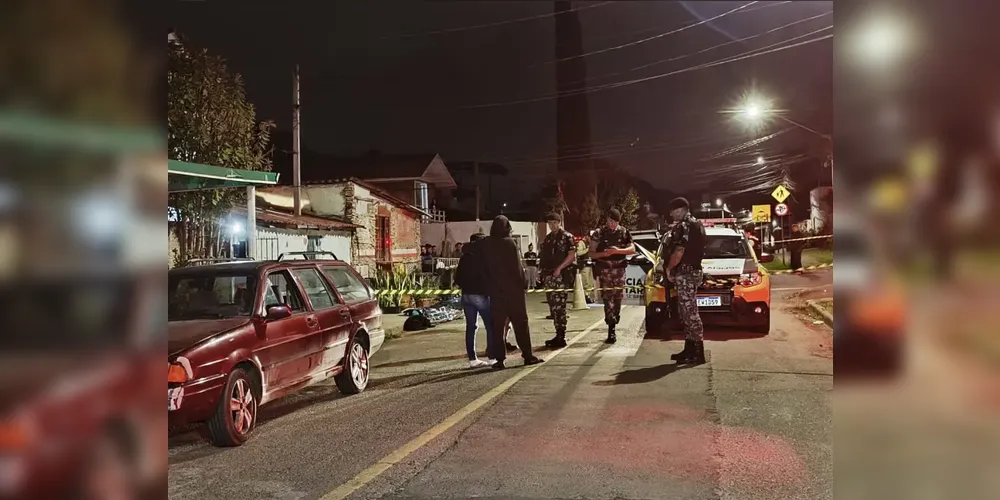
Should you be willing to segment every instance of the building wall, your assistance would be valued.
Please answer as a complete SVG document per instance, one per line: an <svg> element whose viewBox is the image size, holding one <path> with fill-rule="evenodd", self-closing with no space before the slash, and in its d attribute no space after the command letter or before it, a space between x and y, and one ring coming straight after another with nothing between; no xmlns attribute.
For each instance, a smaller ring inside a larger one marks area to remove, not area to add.
<svg viewBox="0 0 1000 500"><path fill-rule="evenodd" d="M316 231L298 230L264 227L257 227L257 246L258 260L276 260L281 253L322 250L333 252L337 258L352 264L352 242L351 233L347 231ZM311 248L309 244L310 236L314 237L315 247Z"/></svg>
<svg viewBox="0 0 1000 500"><path fill-rule="evenodd" d="M456 242L467 243L472 235L478 232L488 235L492 221L460 221L458 222L432 223L421 224L421 245L426 244L436 245L441 252L444 248L453 249ZM512 235L519 246L521 255L527 251L528 244L534 244L536 251L539 247L541 241L545 235L545 225L534 222L511 221Z"/></svg>
<svg viewBox="0 0 1000 500"><path fill-rule="evenodd" d="M372 194L370 190L352 183L347 183L342 186L344 197L347 202L345 216L349 221L363 227L356 229L353 249L354 265L363 276L372 276L377 268L376 253L377 242L376 223L380 211L389 213L390 228L391 262L382 264L402 264L408 268L416 268L419 264L419 249L421 234L421 227L418 216L407 210L402 209Z"/></svg>
<svg viewBox="0 0 1000 500"><path fill-rule="evenodd" d="M419 263L419 250L421 229L418 215L398 207L384 199L375 195L368 189L351 182L303 186L303 211L320 216L337 217L360 226L354 233L354 239L348 253L350 260L363 276L369 276L376 269L376 222L380 207L390 215L391 264L401 263L409 267L416 267ZM289 187L258 189L259 198L268 204L288 209L292 207L293 188ZM398 196L404 201L413 200L412 181L409 181L409 197Z"/></svg>

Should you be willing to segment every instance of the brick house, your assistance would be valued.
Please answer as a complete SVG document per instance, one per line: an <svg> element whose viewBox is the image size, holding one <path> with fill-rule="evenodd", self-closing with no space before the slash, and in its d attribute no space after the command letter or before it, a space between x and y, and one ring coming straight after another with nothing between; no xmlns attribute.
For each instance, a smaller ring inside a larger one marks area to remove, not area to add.
<svg viewBox="0 0 1000 500"><path fill-rule="evenodd" d="M428 217L428 213L368 182L355 178L334 180L310 182L302 186L302 212L320 217L333 218L355 226L351 247L351 262L363 276L372 276L377 268L390 268L398 263L411 270L419 266L419 250L421 239L420 223L423 218ZM292 210L294 205L294 188L287 186L257 189L258 204L286 211Z"/></svg>

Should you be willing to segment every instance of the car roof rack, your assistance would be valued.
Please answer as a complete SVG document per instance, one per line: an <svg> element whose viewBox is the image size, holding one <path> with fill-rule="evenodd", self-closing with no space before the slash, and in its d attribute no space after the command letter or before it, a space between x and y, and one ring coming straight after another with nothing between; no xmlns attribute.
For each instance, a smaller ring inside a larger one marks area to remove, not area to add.
<svg viewBox="0 0 1000 500"><path fill-rule="evenodd" d="M203 265L207 265L224 263L245 262L252 262L254 259L244 258L198 258L196 259L192 259L183 267L189 267Z"/></svg>
<svg viewBox="0 0 1000 500"><path fill-rule="evenodd" d="M285 257L299 256L304 257L300 260L334 260L338 261L340 260L333 252L325 251L298 251L294 252L289 252L281 253L278 257L277 261L292 260ZM321 255L330 257L333 259L317 259L316 257Z"/></svg>

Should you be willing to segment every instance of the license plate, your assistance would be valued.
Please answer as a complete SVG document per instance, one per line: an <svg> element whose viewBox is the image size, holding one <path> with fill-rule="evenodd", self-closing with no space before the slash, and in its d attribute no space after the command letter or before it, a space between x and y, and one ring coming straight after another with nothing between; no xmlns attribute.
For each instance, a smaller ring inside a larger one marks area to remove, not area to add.
<svg viewBox="0 0 1000 500"><path fill-rule="evenodd" d="M180 408L184 393L182 386L177 388L168 389L168 411L174 411Z"/></svg>
<svg viewBox="0 0 1000 500"><path fill-rule="evenodd" d="M721 296L700 296L696 298L698 307L718 307L722 305Z"/></svg>

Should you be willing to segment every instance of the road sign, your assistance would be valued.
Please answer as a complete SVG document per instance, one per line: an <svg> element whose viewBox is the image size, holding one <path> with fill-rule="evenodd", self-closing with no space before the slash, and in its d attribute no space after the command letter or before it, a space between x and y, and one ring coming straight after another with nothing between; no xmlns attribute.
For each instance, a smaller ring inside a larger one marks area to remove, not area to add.
<svg viewBox="0 0 1000 500"><path fill-rule="evenodd" d="M788 213L788 207L785 203L780 203L775 206L775 214L779 216L786 216Z"/></svg>
<svg viewBox="0 0 1000 500"><path fill-rule="evenodd" d="M789 197L791 193L782 185L778 185L772 193L772 197L779 203L783 203Z"/></svg>
<svg viewBox="0 0 1000 500"><path fill-rule="evenodd" d="M753 222L758 223L765 223L770 222L771 217L771 207L768 203L768 205L752 205L752 216Z"/></svg>

